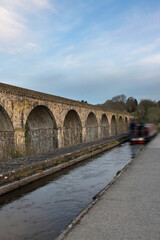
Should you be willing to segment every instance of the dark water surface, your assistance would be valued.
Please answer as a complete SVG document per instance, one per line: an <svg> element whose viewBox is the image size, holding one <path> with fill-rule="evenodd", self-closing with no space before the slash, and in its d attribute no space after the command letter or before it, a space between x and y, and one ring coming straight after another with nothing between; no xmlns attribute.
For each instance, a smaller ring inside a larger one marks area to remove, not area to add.
<svg viewBox="0 0 160 240"><path fill-rule="evenodd" d="M55 239L60 233L69 223L73 219L74 219L83 208L87 206L88 203L92 201L92 197L98 193L102 189L111 181L119 169L120 171L127 163L131 161L134 156L139 153L142 146L138 145L129 145L129 143L124 143L124 144L104 153L64 170L59 173L50 176L24 187L9 194L7 194L0 198L0 240L46 240Z"/></svg>

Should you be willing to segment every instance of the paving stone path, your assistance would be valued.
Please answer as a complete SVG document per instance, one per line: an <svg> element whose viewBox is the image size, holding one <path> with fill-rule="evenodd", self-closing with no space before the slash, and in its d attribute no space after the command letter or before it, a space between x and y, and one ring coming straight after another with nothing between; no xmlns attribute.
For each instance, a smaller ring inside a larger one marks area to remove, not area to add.
<svg viewBox="0 0 160 240"><path fill-rule="evenodd" d="M160 240L160 133L155 139L150 142L137 158L133 160L129 166L120 176L112 186L105 192L91 209L69 233L64 239L67 240Z"/></svg>

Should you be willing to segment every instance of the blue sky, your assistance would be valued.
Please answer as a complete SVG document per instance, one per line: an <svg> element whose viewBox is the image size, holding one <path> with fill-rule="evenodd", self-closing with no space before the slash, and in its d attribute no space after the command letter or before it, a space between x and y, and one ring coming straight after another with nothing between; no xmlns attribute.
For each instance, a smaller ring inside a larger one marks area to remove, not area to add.
<svg viewBox="0 0 160 240"><path fill-rule="evenodd" d="M160 0L47 0L0 0L0 82L27 88L77 100L86 100L91 104L102 103L116 95L125 94L127 97L132 96L139 100L144 98L147 99L160 100Z"/></svg>

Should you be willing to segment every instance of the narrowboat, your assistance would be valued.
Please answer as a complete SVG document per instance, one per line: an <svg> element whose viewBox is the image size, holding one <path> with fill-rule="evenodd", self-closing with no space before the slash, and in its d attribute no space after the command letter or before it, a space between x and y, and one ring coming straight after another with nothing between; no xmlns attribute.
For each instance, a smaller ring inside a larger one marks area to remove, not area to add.
<svg viewBox="0 0 160 240"><path fill-rule="evenodd" d="M157 130L155 125L150 123L146 123L148 124L136 124L135 127L134 132L133 132L131 137L130 138L130 143L133 144L141 144L146 143L152 139L157 133Z"/></svg>

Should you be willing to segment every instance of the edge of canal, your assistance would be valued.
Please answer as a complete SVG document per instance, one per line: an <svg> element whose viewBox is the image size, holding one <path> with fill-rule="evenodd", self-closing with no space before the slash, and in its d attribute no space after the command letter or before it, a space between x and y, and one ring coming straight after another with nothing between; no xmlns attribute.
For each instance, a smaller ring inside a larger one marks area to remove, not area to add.
<svg viewBox="0 0 160 240"><path fill-rule="evenodd" d="M119 145L128 140L128 136L124 136L126 137L116 138L106 142L93 145L89 147L84 148L80 150L65 154L59 156L39 162L25 166L22 168L11 171L0 175L0 196L9 192L17 189L37 180L66 168L78 163L87 159L103 152L111 149Z"/></svg>
<svg viewBox="0 0 160 240"><path fill-rule="evenodd" d="M127 164L119 171L118 171L116 175L103 189L92 198L92 202L89 203L76 217L72 222L68 224L66 228L60 234L56 239L57 240L63 240L69 233L81 220L93 207L100 199L103 194L117 181L123 172L125 172L132 163L133 165L133 163L146 148L146 146L143 148L142 148L140 152Z"/></svg>

